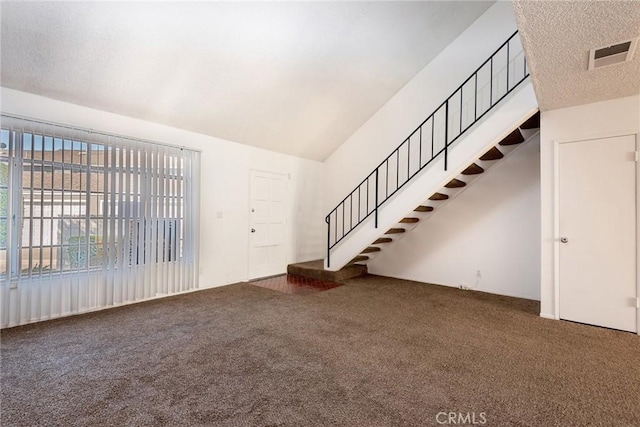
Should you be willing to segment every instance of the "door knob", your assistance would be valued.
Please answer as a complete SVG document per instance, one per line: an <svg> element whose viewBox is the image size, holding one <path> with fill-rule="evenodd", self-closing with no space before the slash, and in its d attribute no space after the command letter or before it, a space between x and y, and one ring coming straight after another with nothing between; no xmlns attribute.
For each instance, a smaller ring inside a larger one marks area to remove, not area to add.
<svg viewBox="0 0 640 427"><path fill-rule="evenodd" d="M564 243L568 243L568 238L566 237L561 237L560 240L560 242Z"/></svg>
<svg viewBox="0 0 640 427"><path fill-rule="evenodd" d="M255 233L255 229L253 227L251 230L251 233Z"/></svg>

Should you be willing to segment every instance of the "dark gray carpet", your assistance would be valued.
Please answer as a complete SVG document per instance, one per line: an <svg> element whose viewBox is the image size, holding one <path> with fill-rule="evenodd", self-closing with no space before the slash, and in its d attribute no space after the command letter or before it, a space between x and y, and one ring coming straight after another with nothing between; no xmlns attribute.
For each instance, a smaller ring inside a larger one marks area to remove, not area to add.
<svg viewBox="0 0 640 427"><path fill-rule="evenodd" d="M636 335L570 323L541 319L535 302L371 276L349 280L345 286L306 296L287 295L243 283L81 316L2 331L2 426L279 426L411 426L438 425L439 412L475 413L476 424L485 417L487 426L640 426L640 339Z"/></svg>

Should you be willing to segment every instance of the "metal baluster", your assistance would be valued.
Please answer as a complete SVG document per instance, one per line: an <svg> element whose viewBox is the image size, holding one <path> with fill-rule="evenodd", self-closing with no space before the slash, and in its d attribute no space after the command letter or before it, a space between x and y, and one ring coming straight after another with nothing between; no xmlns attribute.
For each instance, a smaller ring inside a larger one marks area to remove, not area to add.
<svg viewBox="0 0 640 427"><path fill-rule="evenodd" d="M325 220L327 224L327 267L331 266L330 265L330 247L331 249L330 242L330 227L331 229L330 222L330 216L326 216Z"/></svg>
<svg viewBox="0 0 640 427"><path fill-rule="evenodd" d="M345 233L345 205L343 200L342 205L342 237L344 237Z"/></svg>
<svg viewBox="0 0 640 427"><path fill-rule="evenodd" d="M369 177L367 177L367 190L366 205L367 209L366 210L367 214L369 214L369 195L370 191L369 184Z"/></svg>
<svg viewBox="0 0 640 427"><path fill-rule="evenodd" d="M334 246L338 241L338 208L341 206L339 205L334 209L336 212L336 223L333 227L333 228L335 235L335 239L333 242Z"/></svg>
<svg viewBox="0 0 640 427"><path fill-rule="evenodd" d="M444 170L447 171L448 167L448 135L449 119L448 121L449 115L449 101L447 100L445 104L445 136L444 141L445 145L444 150Z"/></svg>
<svg viewBox="0 0 640 427"><path fill-rule="evenodd" d="M399 147L396 151L397 166L396 167L396 191L399 187Z"/></svg>
<svg viewBox="0 0 640 427"><path fill-rule="evenodd" d="M363 185L361 185L359 186L358 187L358 224L361 220L361 186Z"/></svg>
<svg viewBox="0 0 640 427"><path fill-rule="evenodd" d="M493 55L490 60L490 101L489 108L491 108L493 104L492 100L493 90Z"/></svg>
<svg viewBox="0 0 640 427"><path fill-rule="evenodd" d="M434 157L434 138L435 118L435 112L432 116L431 121L431 159L430 159L431 161Z"/></svg>
<svg viewBox="0 0 640 427"><path fill-rule="evenodd" d="M410 138L408 139L407 158L407 181L409 181L410 175Z"/></svg>
<svg viewBox="0 0 640 427"><path fill-rule="evenodd" d="M417 171L419 171L421 169L422 165L422 124L419 129L419 162Z"/></svg>
<svg viewBox="0 0 640 427"><path fill-rule="evenodd" d="M462 129L463 129L462 125L462 121L463 117L462 118L463 102L463 87L461 87L460 90L460 112L459 116L460 120L459 129L459 134L462 134Z"/></svg>
<svg viewBox="0 0 640 427"><path fill-rule="evenodd" d="M476 119L477 121L477 103L478 99L477 90L477 86L478 74L476 71L474 81L474 123Z"/></svg>
<svg viewBox="0 0 640 427"><path fill-rule="evenodd" d="M505 96L509 91L509 69L510 63L509 59L510 55L509 47L510 43L510 40L508 40L506 46L507 63L506 66L506 91Z"/></svg>
<svg viewBox="0 0 640 427"><path fill-rule="evenodd" d="M386 166L385 181L386 179L385 186L385 198L388 197L388 175L389 177L388 168L388 158L385 162ZM377 207L377 199L376 201L376 209Z"/></svg>
<svg viewBox="0 0 640 427"><path fill-rule="evenodd" d="M375 187L375 211L374 215L375 219L375 228L378 228L378 192L379 172L379 168L376 168L375 179L376 184Z"/></svg>
<svg viewBox="0 0 640 427"><path fill-rule="evenodd" d="M353 192L350 195L350 230L353 229Z"/></svg>

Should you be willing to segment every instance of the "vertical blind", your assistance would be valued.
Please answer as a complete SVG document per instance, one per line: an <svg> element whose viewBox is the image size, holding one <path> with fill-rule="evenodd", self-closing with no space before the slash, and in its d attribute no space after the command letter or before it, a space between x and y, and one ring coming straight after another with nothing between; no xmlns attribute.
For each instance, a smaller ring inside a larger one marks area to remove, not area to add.
<svg viewBox="0 0 640 427"><path fill-rule="evenodd" d="M5 327L74 314L194 289L198 287L199 152L187 149L2 114L0 129L0 249L1 325Z"/></svg>

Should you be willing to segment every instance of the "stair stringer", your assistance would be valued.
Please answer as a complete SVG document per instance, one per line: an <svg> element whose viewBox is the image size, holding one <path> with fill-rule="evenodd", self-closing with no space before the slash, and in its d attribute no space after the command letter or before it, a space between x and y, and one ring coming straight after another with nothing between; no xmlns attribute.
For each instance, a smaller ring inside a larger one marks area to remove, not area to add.
<svg viewBox="0 0 640 427"><path fill-rule="evenodd" d="M398 222L425 200L425 198L441 189L452 179L458 176L468 165L476 160L537 111L538 106L531 81L527 80L516 90L503 100L489 113L449 148L448 159L448 170L444 172L444 159L442 155L430 165L420 172L391 198L378 209L378 228L375 227L375 214L371 215L354 229L348 236L331 250L329 266L325 257L325 269L333 271L339 270L390 228L397 226Z"/></svg>

